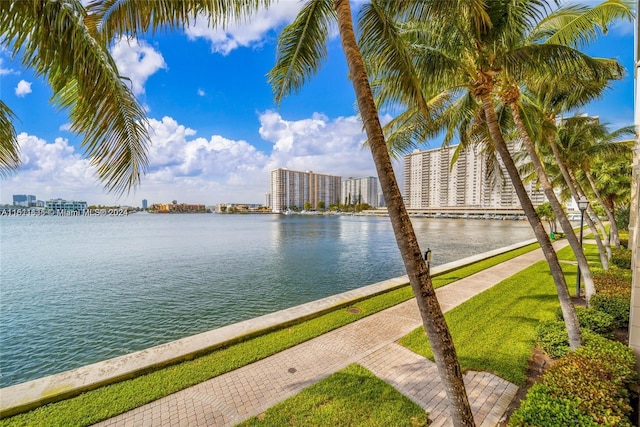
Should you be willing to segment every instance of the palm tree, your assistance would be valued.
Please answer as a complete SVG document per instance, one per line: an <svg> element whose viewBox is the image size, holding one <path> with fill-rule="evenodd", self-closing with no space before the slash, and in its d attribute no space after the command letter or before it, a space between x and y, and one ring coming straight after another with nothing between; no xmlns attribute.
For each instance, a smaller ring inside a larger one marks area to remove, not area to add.
<svg viewBox="0 0 640 427"><path fill-rule="evenodd" d="M52 101L55 106L69 112L72 131L82 136L82 145L85 154L97 168L98 177L103 181L107 190L122 194L136 187L147 168L148 126L146 114L120 75L107 47L118 36L136 37L147 31L156 31L161 28L183 28L198 15L203 15L213 27L244 17L259 7L270 4L272 0L180 0L133 1L91 0L85 8L80 0L62 0L56 1L34 0L30 1L0 1L0 46L8 49L24 66L47 80L53 91ZM12 120L14 116L9 107L0 100L0 176L14 172L20 165L18 142Z"/></svg>
<svg viewBox="0 0 640 427"><path fill-rule="evenodd" d="M585 184L590 189L594 199L603 206L609 220L614 245L619 248L619 234L612 205L606 203L601 193L596 180L591 171L596 159L609 159L614 160L631 152L633 142L630 138L635 134L635 129L632 125L609 132L607 125L594 118L580 116L563 120L558 130L559 141L562 148L563 161L568 164L577 178L583 175Z"/></svg>
<svg viewBox="0 0 640 427"><path fill-rule="evenodd" d="M294 22L284 29L279 40L277 63L269 73L277 102L289 93L299 89L310 75L318 69L320 61L326 56L326 43L331 23L337 21L342 44L356 96L361 118L363 122L396 239L422 318L435 358L438 369L450 402L451 418L455 426L474 425L473 419L454 345L434 291L430 275L420 249L395 176L370 86L365 66L354 34L350 4L348 0L322 1L308 1Z"/></svg>
<svg viewBox="0 0 640 427"><path fill-rule="evenodd" d="M608 24L620 19L633 20L633 4L616 0L606 0L593 7L582 5L570 5L559 8L540 21L526 39L526 43L541 43L545 45L564 45L575 48L579 48L597 37L599 31L606 32ZM572 72L561 76L546 75L546 78L528 82L528 88L536 99L534 103L542 110L537 122L547 124L550 129L555 129L555 119L559 112L570 110L585 104L591 100L601 96L611 80L621 78L623 74L621 66L615 61L600 60L602 67L595 75L585 74L579 67ZM608 269L608 256L610 252L608 236L604 231L604 227L598 217L591 212L587 221L593 232L600 251L602 266ZM561 173L575 200L578 200L578 193L575 189L557 146L554 130L541 143L550 145ZM605 237L604 246L591 221L591 216L595 217ZM591 277L585 277L587 304L594 289L590 289ZM569 225L563 213L560 221L565 224L563 229ZM579 264L584 256L579 256L572 242ZM581 265L581 270L590 276L588 268ZM575 236L572 232L568 234L573 241ZM518 111L512 106L516 115Z"/></svg>
<svg viewBox="0 0 640 427"><path fill-rule="evenodd" d="M538 47L530 46L523 48L518 44L541 17L546 6L546 1L476 2L441 2L433 0L401 6L387 5L386 13L402 21L409 12L413 20L402 25L391 23L388 28L398 28L404 39L404 49L413 52L412 67L397 67L386 59L392 50L398 50L398 44L383 45L384 38L362 38L361 43L375 82L381 82L378 98L383 103L406 106L410 115L404 118L414 126L406 135L433 134L433 128L449 121L447 137L457 128L461 141L473 140L479 131L488 135L512 182L526 216L544 253L553 276L569 335L570 346L574 349L581 345L581 334L562 270L545 229L528 196L502 131L507 116L502 108L496 113L498 89L506 89L503 83L544 71L560 73L567 71L567 63L580 59L581 55L574 50L563 46ZM426 117L415 101L415 93L422 93L424 98L449 99L450 110L445 105L443 114L448 120ZM402 78L402 86L399 77L404 73L412 73Z"/></svg>
<svg viewBox="0 0 640 427"><path fill-rule="evenodd" d="M631 195L631 170L632 150L630 149L625 152L607 156L596 156L593 160L590 171L593 176L607 214L613 213L614 222L610 224L617 224L615 229L611 229L612 238L615 248L620 246L618 222L615 215L618 208L624 206L629 206Z"/></svg>

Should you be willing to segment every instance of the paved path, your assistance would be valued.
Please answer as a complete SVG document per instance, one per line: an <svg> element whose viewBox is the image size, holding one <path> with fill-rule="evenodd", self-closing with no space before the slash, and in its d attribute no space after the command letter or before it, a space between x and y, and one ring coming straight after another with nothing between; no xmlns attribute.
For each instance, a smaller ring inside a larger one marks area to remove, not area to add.
<svg viewBox="0 0 640 427"><path fill-rule="evenodd" d="M398 345L396 341L422 324L415 300L410 300L249 365L212 379L97 424L104 427L127 426L231 426L256 415L352 363L360 364L393 386L427 411L433 426L451 426L448 416L448 403L434 363ZM475 372L466 372L465 383L477 426L495 426L518 390L517 386L492 374ZM539 249L438 289L437 294L440 304L445 312L519 271L544 258ZM554 244L557 249L567 244L565 239Z"/></svg>

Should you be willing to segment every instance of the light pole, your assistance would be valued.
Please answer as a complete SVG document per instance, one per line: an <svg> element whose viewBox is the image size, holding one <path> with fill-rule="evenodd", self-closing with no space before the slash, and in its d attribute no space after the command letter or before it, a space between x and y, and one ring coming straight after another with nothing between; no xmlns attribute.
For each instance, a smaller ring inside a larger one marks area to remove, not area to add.
<svg viewBox="0 0 640 427"><path fill-rule="evenodd" d="M581 211L580 232L580 248L582 251L583 237L583 230L584 214L589 205L589 200L583 195L577 202L579 210ZM580 266L578 265L577 273L576 292L576 297L579 298L580 296L580 291L581 277Z"/></svg>

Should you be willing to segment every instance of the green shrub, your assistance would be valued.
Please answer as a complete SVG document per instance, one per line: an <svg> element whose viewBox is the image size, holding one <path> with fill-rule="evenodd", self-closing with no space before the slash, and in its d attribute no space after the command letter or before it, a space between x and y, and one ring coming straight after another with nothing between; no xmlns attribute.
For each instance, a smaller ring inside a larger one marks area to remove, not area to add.
<svg viewBox="0 0 640 427"><path fill-rule="evenodd" d="M512 427L531 427L535 426L546 427L565 427L569 425L579 427L594 427L599 425L591 418L581 412L576 401L557 397L552 395L547 386L540 384L535 384L529 390L526 397L521 403L520 407L511 415L508 425Z"/></svg>
<svg viewBox="0 0 640 427"><path fill-rule="evenodd" d="M584 345L575 351L577 353L596 361L604 367L612 372L617 379L629 389L635 389L638 379L638 375L635 369L636 358L631 348L618 341L607 339L601 336L590 334L586 334L584 338Z"/></svg>
<svg viewBox="0 0 640 427"><path fill-rule="evenodd" d="M626 206L626 207L617 208L614 213L615 220L619 230L628 230L630 219L630 207Z"/></svg>
<svg viewBox="0 0 640 427"><path fill-rule="evenodd" d="M619 241L621 246L627 249L629 249L628 242L628 238L620 238Z"/></svg>
<svg viewBox="0 0 640 427"><path fill-rule="evenodd" d="M536 329L536 339L537 345L541 348L552 358L558 358L566 355L569 351L569 347L568 336L566 328L562 321L546 321L540 323Z"/></svg>
<svg viewBox="0 0 640 427"><path fill-rule="evenodd" d="M576 307L576 312L579 322L581 328L586 328L600 335L607 336L612 332L615 326L613 316L605 312L589 308Z"/></svg>
<svg viewBox="0 0 640 427"><path fill-rule="evenodd" d="M611 263L616 266L620 268L627 269L631 269L631 263L632 253L630 250L622 248L612 248L612 254Z"/></svg>
<svg viewBox="0 0 640 427"><path fill-rule="evenodd" d="M631 294L632 280L632 273L630 270L615 268L611 268L607 271L595 269L592 276L597 293L620 296L630 298Z"/></svg>
<svg viewBox="0 0 640 427"><path fill-rule="evenodd" d="M631 349L618 342L611 341L585 330L584 336L584 345L574 352L558 360L529 391L526 398L522 401L519 409L514 412L509 421L509 426L593 426L597 425L622 426L631 426L629 419L632 409L629 403L629 390L637 386L637 377L634 369L635 359Z"/></svg>
<svg viewBox="0 0 640 427"><path fill-rule="evenodd" d="M613 317L614 328L621 328L628 325L630 312L630 298L612 295L602 294L596 293L591 299L591 308L601 311L608 314Z"/></svg>
<svg viewBox="0 0 640 427"><path fill-rule="evenodd" d="M572 353L558 360L545 374L540 380L540 383L547 386L551 395L557 397L577 401L579 411L588 415L601 425L630 425L628 417L632 409L629 403L629 395L626 388L618 382L613 372L595 360L578 353Z"/></svg>
<svg viewBox="0 0 640 427"><path fill-rule="evenodd" d="M614 318L607 313L593 309L581 307L575 307L576 313L580 326L582 329L586 328L600 335L609 336L615 327ZM563 317L561 308L557 309L556 316L558 320L562 321Z"/></svg>

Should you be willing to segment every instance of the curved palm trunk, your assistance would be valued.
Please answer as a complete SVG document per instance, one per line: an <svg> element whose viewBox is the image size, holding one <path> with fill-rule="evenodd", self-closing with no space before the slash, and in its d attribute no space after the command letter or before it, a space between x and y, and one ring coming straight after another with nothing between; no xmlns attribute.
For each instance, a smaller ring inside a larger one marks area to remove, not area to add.
<svg viewBox="0 0 640 427"><path fill-rule="evenodd" d="M382 130L362 57L358 47L353 29L351 9L348 0L335 0L334 5L338 18L339 31L343 48L347 61L360 112L387 206L395 237L412 287L416 298L426 332L433 351L438 370L449 400L452 421L455 426L471 426L475 425L471 409L466 392L454 344L433 288L430 275L423 257L396 180Z"/></svg>
<svg viewBox="0 0 640 427"><path fill-rule="evenodd" d="M580 199L576 186L577 182L575 182L562 158L562 157L554 137L552 134L548 140L561 173L575 201ZM599 235L596 230L592 228L592 231L600 252L600 256L603 267L608 267L608 261L605 250ZM587 222L593 224L588 215L585 218Z"/></svg>
<svg viewBox="0 0 640 427"><path fill-rule="evenodd" d="M601 263L604 270L609 270L609 264L605 249L599 232L594 222L591 218L596 215L590 205L584 218L589 228L597 245L599 252ZM569 173L573 180L574 185L577 192L578 197L586 197L586 193L585 193L575 175L571 169L569 169Z"/></svg>
<svg viewBox="0 0 640 427"><path fill-rule="evenodd" d="M601 235L606 253L607 262L611 260L612 254L610 243L609 235L606 230L606 228L603 222L592 207L593 206L589 205L588 211L591 218L595 218L595 225L598 230L599 234Z"/></svg>
<svg viewBox="0 0 640 427"><path fill-rule="evenodd" d="M561 204L558 200L551 184L545 170L525 127L519 112L518 106L513 103L509 103L514 120L526 147L545 195L551 205L556 217L559 222L576 257L580 271L584 280L585 298L588 307L591 298L595 293L595 286L591 275L591 271L582 247L566 214Z"/></svg>
<svg viewBox="0 0 640 427"><path fill-rule="evenodd" d="M609 220L610 226L610 234L612 238L614 246L619 249L620 244L618 230L616 221L613 213L605 203L604 199L602 197L590 172L587 170L585 174L596 197L598 201L604 209L606 213ZM607 249L609 258L611 258L610 246L605 242Z"/></svg>
<svg viewBox="0 0 640 427"><path fill-rule="evenodd" d="M490 93L488 92L479 95L482 101L482 106L486 119L490 134L514 186L520 202L548 263L556 288L566 327L568 332L570 348L574 350L582 345L582 337L574 307L571 301L564 275L554 249L541 221L537 214L522 182L517 169L505 142L498 124L496 115Z"/></svg>

